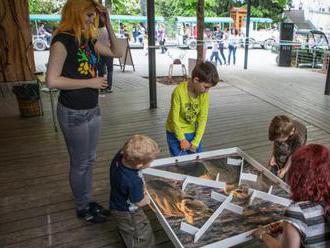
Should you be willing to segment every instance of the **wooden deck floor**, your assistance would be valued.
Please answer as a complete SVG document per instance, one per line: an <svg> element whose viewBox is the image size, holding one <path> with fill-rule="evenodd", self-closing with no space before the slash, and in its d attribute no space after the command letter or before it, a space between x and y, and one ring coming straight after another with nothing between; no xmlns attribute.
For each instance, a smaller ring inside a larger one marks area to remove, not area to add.
<svg viewBox="0 0 330 248"><path fill-rule="evenodd" d="M75 217L74 205L68 182L68 156L61 132L57 133L53 131L47 95L44 95L45 115L41 117L22 119L18 117L14 97L1 99L0 139L0 154L1 158L0 169L0 247L20 247L29 248L54 246L59 247L123 247L110 218L106 224L92 225L86 224ZM234 74L230 69L222 73L225 83L210 91L210 114L204 141L205 150L211 150L238 146L262 163L266 163L271 149L271 144L267 139L268 124L273 116L279 114L286 114L297 118L308 126L308 142L321 143L330 146L330 98L322 95L322 78L314 72L298 71L294 80L276 72L272 75L256 74L253 70ZM100 102L102 108L103 122L102 134L99 141L97 155L97 163L94 173L94 194L96 199L106 206L108 195L108 167L109 161L129 136L137 133L146 134L157 140L161 148L161 157L168 157L164 129L164 125L169 107L169 100L173 87L158 85L158 109L149 110L148 81L142 78L137 78L131 71L123 74L116 72L114 93L101 97ZM148 209L155 233L157 247L172 247L168 239L154 215ZM303 82L307 76L316 80ZM272 82L277 82L282 88L276 86ZM289 86L284 84L290 82Z"/></svg>

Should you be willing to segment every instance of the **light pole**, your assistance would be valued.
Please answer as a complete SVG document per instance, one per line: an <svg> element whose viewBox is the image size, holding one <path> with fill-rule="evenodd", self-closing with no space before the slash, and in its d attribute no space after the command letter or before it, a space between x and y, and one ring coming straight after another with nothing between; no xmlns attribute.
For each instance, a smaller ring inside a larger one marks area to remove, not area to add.
<svg viewBox="0 0 330 248"><path fill-rule="evenodd" d="M248 55L249 39L250 22L251 8L251 0L246 0L247 4L247 10L246 25L246 29L245 46L245 50L244 65L244 69L247 69L248 61Z"/></svg>

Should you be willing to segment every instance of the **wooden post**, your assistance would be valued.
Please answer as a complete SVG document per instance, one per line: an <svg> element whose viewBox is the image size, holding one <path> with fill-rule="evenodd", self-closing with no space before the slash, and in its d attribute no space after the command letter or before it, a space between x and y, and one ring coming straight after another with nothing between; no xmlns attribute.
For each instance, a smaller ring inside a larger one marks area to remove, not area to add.
<svg viewBox="0 0 330 248"><path fill-rule="evenodd" d="M204 0L198 0L197 5L197 63L199 63L203 62L204 54L204 31Z"/></svg>
<svg viewBox="0 0 330 248"><path fill-rule="evenodd" d="M155 45L155 19L154 4L154 0L148 0L147 3L147 8L148 30L148 52L149 62L148 60L149 68L149 87L150 107L152 109L157 108L157 102L156 81L156 66Z"/></svg>
<svg viewBox="0 0 330 248"><path fill-rule="evenodd" d="M326 79L325 92L324 94L326 95L330 95L330 54L329 52L328 62L327 75Z"/></svg>
<svg viewBox="0 0 330 248"><path fill-rule="evenodd" d="M251 0L247 0L247 8L246 25L246 29L245 46L245 52L244 65L244 69L247 69L248 64L248 60L249 40L250 42L249 38L250 24L251 6Z"/></svg>
<svg viewBox="0 0 330 248"><path fill-rule="evenodd" d="M32 41L32 35L29 24L28 0L13 1L11 0L0 0L0 74L0 82L30 81L35 79L35 74L34 76L35 68Z"/></svg>

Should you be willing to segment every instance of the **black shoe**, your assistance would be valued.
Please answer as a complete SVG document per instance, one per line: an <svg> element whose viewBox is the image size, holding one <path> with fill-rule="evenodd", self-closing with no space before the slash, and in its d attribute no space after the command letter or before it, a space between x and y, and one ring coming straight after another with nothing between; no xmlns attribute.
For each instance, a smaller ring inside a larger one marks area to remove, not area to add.
<svg viewBox="0 0 330 248"><path fill-rule="evenodd" d="M107 93L112 93L113 92L112 89L108 88L104 91Z"/></svg>
<svg viewBox="0 0 330 248"><path fill-rule="evenodd" d="M109 210L104 208L96 202L90 202L89 205L89 209L93 212L104 216L108 216L110 215L110 211Z"/></svg>
<svg viewBox="0 0 330 248"><path fill-rule="evenodd" d="M92 211L91 208L87 208L89 209L77 210L77 217L80 218L81 218L88 222L93 224L102 223L106 221L106 217L105 216L95 212L96 211Z"/></svg>

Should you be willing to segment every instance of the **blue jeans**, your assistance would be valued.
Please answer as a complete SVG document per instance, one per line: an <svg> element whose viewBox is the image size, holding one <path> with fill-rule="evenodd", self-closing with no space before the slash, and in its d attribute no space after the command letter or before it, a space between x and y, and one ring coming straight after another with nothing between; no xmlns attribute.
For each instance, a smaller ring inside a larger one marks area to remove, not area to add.
<svg viewBox="0 0 330 248"><path fill-rule="evenodd" d="M113 77L113 57L104 56L100 56L99 62L97 67L98 69L98 76L101 77L107 72L107 78L108 88L111 89L112 89Z"/></svg>
<svg viewBox="0 0 330 248"><path fill-rule="evenodd" d="M212 53L210 59L211 63L212 62L214 57L215 59L216 65L218 60L221 66L222 65L222 61L220 59L218 51L212 51Z"/></svg>
<svg viewBox="0 0 330 248"><path fill-rule="evenodd" d="M224 62L225 65L226 63L226 59L224 53L224 49L223 45L220 46L219 44L219 52Z"/></svg>
<svg viewBox="0 0 330 248"><path fill-rule="evenodd" d="M166 131L167 138L167 142L169 147L170 154L173 156L178 156L190 154L191 154L195 153L189 150L181 150L180 146L180 142L176 137L174 133ZM195 137L195 133L185 133L185 137L187 141L191 142L194 138ZM202 152L202 141L201 141L196 150L196 153Z"/></svg>
<svg viewBox="0 0 330 248"><path fill-rule="evenodd" d="M88 205L92 200L91 198L92 190L92 172L93 166L96 160L96 146L100 131L101 118L100 114L100 110L98 106L92 109L80 110L76 110L64 107L62 104L58 103L57 110L58 121L62 130L69 154L70 160L70 173L69 177L71 189L73 193L78 211L79 210L86 209Z"/></svg>
<svg viewBox="0 0 330 248"><path fill-rule="evenodd" d="M230 64L231 58L231 54L233 54L233 63L235 66L236 62L236 53L237 47L235 47L231 45L230 44L228 48L229 48L228 64Z"/></svg>

